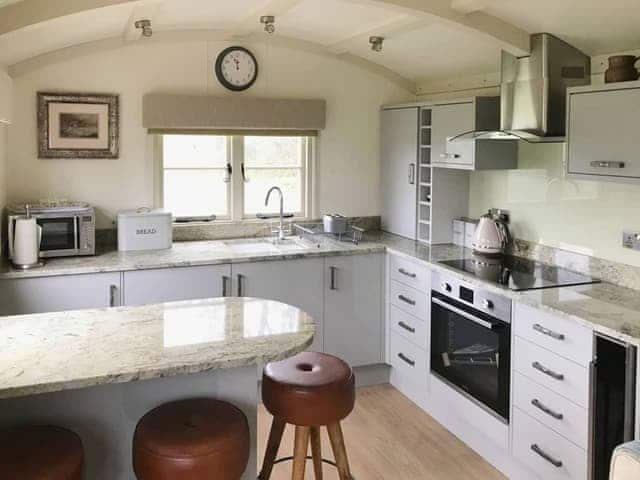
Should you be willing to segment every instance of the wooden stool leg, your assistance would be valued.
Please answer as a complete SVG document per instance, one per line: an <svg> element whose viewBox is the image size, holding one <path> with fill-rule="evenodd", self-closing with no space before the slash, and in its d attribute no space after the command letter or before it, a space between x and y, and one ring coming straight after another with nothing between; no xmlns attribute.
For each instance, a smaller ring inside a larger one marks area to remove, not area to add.
<svg viewBox="0 0 640 480"><path fill-rule="evenodd" d="M311 447L313 463L314 466L315 480L323 480L322 463L322 453L321 444L320 427L311 427Z"/></svg>
<svg viewBox="0 0 640 480"><path fill-rule="evenodd" d="M304 480L307 453L308 451L310 431L310 427L300 426L295 426L295 438L292 480Z"/></svg>
<svg viewBox="0 0 640 480"><path fill-rule="evenodd" d="M340 480L351 480L352 478L348 461L344 439L341 427L339 423L335 423L327 426L327 428L339 474Z"/></svg>
<svg viewBox="0 0 640 480"><path fill-rule="evenodd" d="M265 452L262 469L258 477L259 480L269 480L272 472L285 427L285 422L274 417L272 423L267 446Z"/></svg>

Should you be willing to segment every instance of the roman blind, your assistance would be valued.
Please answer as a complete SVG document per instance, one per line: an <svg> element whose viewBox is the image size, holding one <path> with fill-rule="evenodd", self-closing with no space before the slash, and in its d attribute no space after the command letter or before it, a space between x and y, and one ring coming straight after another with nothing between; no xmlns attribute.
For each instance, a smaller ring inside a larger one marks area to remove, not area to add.
<svg viewBox="0 0 640 480"><path fill-rule="evenodd" d="M151 133L214 133L228 135L279 135L288 136L301 135L308 136L317 135L318 131L325 128L326 118L326 101L318 99L276 99L229 95L223 96L158 94L154 93L143 96L143 126Z"/></svg>

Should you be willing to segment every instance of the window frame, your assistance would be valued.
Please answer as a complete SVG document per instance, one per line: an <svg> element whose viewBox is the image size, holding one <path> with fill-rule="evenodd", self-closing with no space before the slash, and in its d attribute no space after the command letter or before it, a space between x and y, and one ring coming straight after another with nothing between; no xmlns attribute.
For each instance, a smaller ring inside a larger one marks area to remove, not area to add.
<svg viewBox="0 0 640 480"><path fill-rule="evenodd" d="M211 132L197 134L212 135L218 135L227 137L226 148L227 162L232 166L232 174L227 190L228 214L223 216L217 215L213 223L264 221L257 218L255 214L244 214L244 184L241 171L244 160L244 135L234 135ZM302 212L284 212L293 213L296 220L309 220L314 212L315 178L316 136L300 136L303 140L301 144L301 200ZM164 208L164 163L163 140L164 134L159 133L154 135L153 147L154 151L154 205L158 208ZM279 136L283 137L292 136L285 133L281 134L276 132L263 136ZM211 168L189 168L189 170L211 170ZM254 131L245 136L259 136ZM180 135L180 132L171 132L166 135ZM203 223L208 224L213 222L189 222L189 224ZM191 132L184 132L184 135L194 134ZM298 168L296 167L282 167L287 169ZM264 170L279 168L268 167Z"/></svg>

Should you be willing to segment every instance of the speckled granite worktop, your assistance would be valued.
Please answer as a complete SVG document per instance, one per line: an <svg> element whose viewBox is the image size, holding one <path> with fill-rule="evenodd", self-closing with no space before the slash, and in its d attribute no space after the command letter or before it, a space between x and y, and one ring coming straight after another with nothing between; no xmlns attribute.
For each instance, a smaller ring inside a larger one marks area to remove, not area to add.
<svg viewBox="0 0 640 480"><path fill-rule="evenodd" d="M100 385L254 365L291 356L305 349L312 341L315 330L313 319L297 308L277 302L250 298L221 298L215 299L168 303L157 305L5 317L0 320L0 399Z"/></svg>
<svg viewBox="0 0 640 480"><path fill-rule="evenodd" d="M279 260L344 254L382 252L386 249L384 245L371 242L363 242L358 245L346 242L340 242L326 238L314 241L293 237L280 244L273 244L270 238L181 242L174 242L172 249L132 252L119 252L113 249L101 252L94 256L46 259L44 267L25 271L14 269L6 259L0 261L0 278L23 278L92 273L125 271L164 268L249 262L264 260Z"/></svg>
<svg viewBox="0 0 640 480"><path fill-rule="evenodd" d="M357 254L389 251L424 262L431 269L442 270L465 280L509 297L516 301L589 324L597 331L613 336L622 340L640 344L640 291L607 283L575 287L567 287L525 292L513 292L503 287L469 276L438 263L444 260L467 258L473 253L469 250L455 245L425 245L394 235L380 232L366 234L365 240L358 245L326 239L314 242L296 240L264 249L266 239L219 241L176 242L171 250L122 253L109 250L94 257L79 257L49 260L44 268L26 272L16 271L5 262L0 265L0 278L19 278L144 269L271 260L279 260L320 256Z"/></svg>

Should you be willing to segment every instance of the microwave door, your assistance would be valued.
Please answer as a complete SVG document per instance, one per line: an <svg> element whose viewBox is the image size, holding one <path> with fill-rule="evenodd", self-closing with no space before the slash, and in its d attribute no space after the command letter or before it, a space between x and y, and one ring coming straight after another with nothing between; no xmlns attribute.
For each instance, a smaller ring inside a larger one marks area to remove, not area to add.
<svg viewBox="0 0 640 480"><path fill-rule="evenodd" d="M38 218L37 221L42 229L42 237L40 249L42 256L57 256L75 252L79 246L78 233L78 218L74 216L72 217L46 218Z"/></svg>

